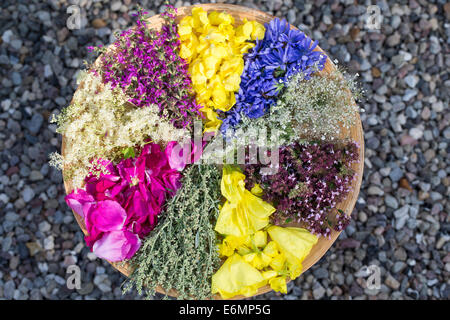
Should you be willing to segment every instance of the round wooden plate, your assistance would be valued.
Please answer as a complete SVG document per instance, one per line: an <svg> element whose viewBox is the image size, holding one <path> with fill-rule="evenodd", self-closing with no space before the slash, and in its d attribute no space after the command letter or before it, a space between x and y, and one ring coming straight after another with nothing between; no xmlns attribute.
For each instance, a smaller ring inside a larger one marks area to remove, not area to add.
<svg viewBox="0 0 450 320"><path fill-rule="evenodd" d="M191 14L191 8L200 6L208 12L213 11L222 11L231 14L235 19L235 24L241 24L244 18L257 21L261 23L267 23L276 17L260 11L241 6L224 4L202 4L193 6L178 8L176 19L178 23L184 16ZM353 181L352 190L344 200L336 208L343 210L346 214L350 215L357 200L362 180L364 163L364 143L363 132L360 118L358 114L356 124L349 130L351 139L360 144L359 157L359 161L352 166L357 174L357 179ZM336 240L340 233L333 230L330 239L320 237L317 243L315 244L310 253L303 262L303 273L307 270L323 256ZM163 23L163 19L158 15L147 19L148 23L152 28L159 29ZM126 264L123 266L118 263L114 263L110 262L116 269L126 276L130 275L132 271ZM328 57L325 67L320 73L325 74L333 71L336 67ZM88 234L84 222L81 217L74 213L76 219L84 234ZM67 195L73 190L70 181L63 181ZM270 285L267 285L259 289L257 295L271 291ZM64 157L65 149L65 138L63 135L62 146L62 154ZM173 290L167 293L172 296L177 296L177 292ZM166 293L160 286L156 290L161 293ZM247 297L241 296L236 296L232 299L241 299ZM215 295L214 299L220 299L220 295ZM316 50L324 51L317 46ZM348 131L342 134L347 135ZM109 49L112 49L110 44ZM99 59L95 62L98 63Z"/></svg>

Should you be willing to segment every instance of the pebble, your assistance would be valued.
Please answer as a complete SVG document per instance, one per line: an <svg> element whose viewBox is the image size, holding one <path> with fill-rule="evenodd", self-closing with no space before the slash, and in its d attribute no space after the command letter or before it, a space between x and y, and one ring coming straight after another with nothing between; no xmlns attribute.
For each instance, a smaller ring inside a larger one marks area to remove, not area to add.
<svg viewBox="0 0 450 320"><path fill-rule="evenodd" d="M406 263L405 263L401 261L396 261L398 262L395 262L392 268L392 272L395 274L402 272L406 267Z"/></svg>
<svg viewBox="0 0 450 320"><path fill-rule="evenodd" d="M387 38L386 42L388 46L393 47L399 44L401 39L400 33L396 32L395 33Z"/></svg>
<svg viewBox="0 0 450 320"><path fill-rule="evenodd" d="M37 181L43 180L44 178L43 174L39 171L36 170L32 170L29 175L29 179L34 182Z"/></svg>
<svg viewBox="0 0 450 320"><path fill-rule="evenodd" d="M386 279L385 282L386 285L395 290L399 289L400 286L400 282L395 279L394 277L389 274Z"/></svg>
<svg viewBox="0 0 450 320"><path fill-rule="evenodd" d="M384 191L380 188L377 186L370 186L368 190L368 194L371 195L382 196L384 193Z"/></svg>
<svg viewBox="0 0 450 320"><path fill-rule="evenodd" d="M404 78L405 83L411 88L415 88L418 82L419 82L419 78L417 76L413 75L408 75L408 76Z"/></svg>
<svg viewBox="0 0 450 320"><path fill-rule="evenodd" d="M119 1L114 1L111 5L111 10L114 11L119 11L122 5L123 4Z"/></svg>
<svg viewBox="0 0 450 320"><path fill-rule="evenodd" d="M391 195L386 195L385 199L384 200L386 205L391 208L396 209L398 208L398 202L396 198Z"/></svg>
<svg viewBox="0 0 450 320"><path fill-rule="evenodd" d="M22 192L22 196L23 200L27 203L31 201L34 198L35 194L34 190L31 188L27 186L27 188L26 186Z"/></svg>
<svg viewBox="0 0 450 320"><path fill-rule="evenodd" d="M13 280L9 280L4 284L3 293L5 298L9 300L13 299L16 286Z"/></svg>
<svg viewBox="0 0 450 320"><path fill-rule="evenodd" d="M47 250L53 250L55 245L54 244L54 237L52 236L50 236L44 239L44 249Z"/></svg>
<svg viewBox="0 0 450 320"><path fill-rule="evenodd" d="M402 99L402 100L406 102L411 100L411 99L417 95L418 91L414 89L408 89L404 91L406 92L405 93Z"/></svg>
<svg viewBox="0 0 450 320"><path fill-rule="evenodd" d="M46 221L44 221L39 224L39 229L42 233L46 233L46 232L50 231L51 227L51 225Z"/></svg>
<svg viewBox="0 0 450 320"><path fill-rule="evenodd" d="M313 296L315 300L319 300L319 299L323 298L326 292L325 288L321 285L318 283L317 282L313 288Z"/></svg>
<svg viewBox="0 0 450 320"><path fill-rule="evenodd" d="M390 172L389 176L392 181L397 182L402 178L404 174L402 170L398 167L396 167Z"/></svg>
<svg viewBox="0 0 450 320"><path fill-rule="evenodd" d="M29 124L28 128L31 133L35 135L36 134L38 133L41 128L42 125L44 120L43 116L39 113L35 113L32 118Z"/></svg>

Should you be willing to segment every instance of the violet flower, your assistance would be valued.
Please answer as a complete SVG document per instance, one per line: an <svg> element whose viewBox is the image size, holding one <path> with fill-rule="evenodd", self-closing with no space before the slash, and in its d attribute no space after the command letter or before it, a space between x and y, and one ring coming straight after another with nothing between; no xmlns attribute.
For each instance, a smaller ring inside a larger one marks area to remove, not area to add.
<svg viewBox="0 0 450 320"><path fill-rule="evenodd" d="M306 224L308 229L315 234L329 237L331 233L331 227L338 231L342 230L349 224L349 218L346 214L335 209L337 204L343 200L350 190L352 182L356 175L350 166L358 160L358 146L352 142L345 145L326 143L319 144L315 143L303 144L296 143L281 148L279 158L279 171L273 175L261 175L259 171L262 165L248 165L245 170L247 188L251 189L255 183L259 183L264 192L263 199L275 206L277 210L274 215L274 223L280 223L292 221Z"/></svg>

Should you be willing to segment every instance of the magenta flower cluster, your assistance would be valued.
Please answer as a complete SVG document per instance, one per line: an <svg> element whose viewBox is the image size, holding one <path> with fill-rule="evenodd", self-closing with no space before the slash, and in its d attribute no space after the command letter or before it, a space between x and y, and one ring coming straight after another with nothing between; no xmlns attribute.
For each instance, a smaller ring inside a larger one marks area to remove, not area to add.
<svg viewBox="0 0 450 320"><path fill-rule="evenodd" d="M358 160L358 147L356 143L352 142L347 144L317 143L308 143L304 144L296 143L281 148L279 158L279 171L273 175L260 175L261 164L247 165L244 173L247 177L246 187L251 189L255 183L259 183L264 192L262 197L278 209L274 215L274 223L278 224L288 222L304 223L311 232L318 235L329 237L333 228L338 231L343 230L348 224L350 219L344 212L335 209L337 204L344 199L351 189L351 185L356 176L355 172L351 169L351 165Z"/></svg>
<svg viewBox="0 0 450 320"><path fill-rule="evenodd" d="M106 52L101 56L102 67L99 71L105 83L110 83L113 88L119 86L130 98L130 102L141 108L155 103L159 108L161 115L165 115L178 128L190 127L195 119L201 119L200 106L196 104L192 89L191 80L188 74L188 64L178 55L180 43L177 32L177 26L174 13L176 9L169 5L162 15L165 21L160 31L150 29L144 19L144 12L139 11L136 27L123 32L119 35L112 52Z"/></svg>
<svg viewBox="0 0 450 320"><path fill-rule="evenodd" d="M144 146L138 157L124 159L116 165L104 160L97 160L98 167L102 169L99 175L92 174L85 179L86 184L84 189L79 189L66 196L66 203L79 215L84 219L88 234L85 238L87 244L97 256L112 261L120 261L131 258L140 247L141 241L155 226L162 208L167 198L173 196L181 186L180 180L182 176L180 172L191 160L188 154L183 154L183 149L175 142L170 142L163 152L158 144L150 143Z"/></svg>

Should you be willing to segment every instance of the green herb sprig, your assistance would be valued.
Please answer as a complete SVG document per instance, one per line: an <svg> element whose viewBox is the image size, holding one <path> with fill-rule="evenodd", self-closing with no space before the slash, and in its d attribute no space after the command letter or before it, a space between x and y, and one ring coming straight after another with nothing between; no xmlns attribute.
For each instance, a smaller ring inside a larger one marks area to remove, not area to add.
<svg viewBox="0 0 450 320"><path fill-rule="evenodd" d="M215 223L218 215L221 196L220 185L221 174L215 166L205 165L192 165L185 170L182 182L182 187L172 199L168 201L160 222L144 241L140 249L130 263L134 270L124 287L124 293L129 291L134 286L140 294L146 293L148 298L154 295L159 284L167 294L172 288L178 292L178 299L206 299L211 297L211 277L220 265L220 260L216 245Z"/></svg>

